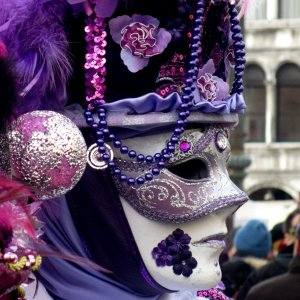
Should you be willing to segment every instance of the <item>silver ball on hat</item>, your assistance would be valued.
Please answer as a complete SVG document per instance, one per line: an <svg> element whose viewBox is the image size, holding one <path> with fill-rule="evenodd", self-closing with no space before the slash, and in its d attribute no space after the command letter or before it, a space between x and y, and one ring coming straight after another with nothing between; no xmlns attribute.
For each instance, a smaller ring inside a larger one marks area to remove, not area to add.
<svg viewBox="0 0 300 300"><path fill-rule="evenodd" d="M69 119L61 114L51 111L34 111L20 116L17 120L12 123L8 134L11 162L11 166L15 176L29 186L39 199L46 199L60 196L66 193L73 188L80 179L86 167L86 153L87 149L85 141L80 131L74 123Z"/></svg>

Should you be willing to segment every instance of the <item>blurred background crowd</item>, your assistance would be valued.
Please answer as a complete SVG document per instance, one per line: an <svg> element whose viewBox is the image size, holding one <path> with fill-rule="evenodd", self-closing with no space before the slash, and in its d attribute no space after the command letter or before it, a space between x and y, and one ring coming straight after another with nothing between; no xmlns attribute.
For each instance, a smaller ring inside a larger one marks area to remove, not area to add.
<svg viewBox="0 0 300 300"><path fill-rule="evenodd" d="M278 223L270 230L267 227L264 222L258 219L251 219L241 226L233 230L232 237L232 243L229 243L227 248L223 253L221 257L222 280L225 286L225 294L236 300L292 300L300 299L300 249L299 245L300 237L300 209L297 208L286 216L284 222Z"/></svg>

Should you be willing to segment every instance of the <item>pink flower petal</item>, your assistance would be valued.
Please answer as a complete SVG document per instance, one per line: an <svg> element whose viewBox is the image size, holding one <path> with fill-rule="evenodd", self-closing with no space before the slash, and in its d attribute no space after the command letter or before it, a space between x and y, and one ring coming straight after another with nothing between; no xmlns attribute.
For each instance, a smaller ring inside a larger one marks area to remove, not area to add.
<svg viewBox="0 0 300 300"><path fill-rule="evenodd" d="M147 66L149 62L149 59L147 58L143 58L135 56L132 55L129 51L122 49L121 52L121 57L124 63L132 73L135 73Z"/></svg>
<svg viewBox="0 0 300 300"><path fill-rule="evenodd" d="M213 59L209 59L206 64L202 67L203 68L199 70L198 75L198 79L201 76L205 75L206 73L213 74L214 74L215 70L215 68L214 64Z"/></svg>
<svg viewBox="0 0 300 300"><path fill-rule="evenodd" d="M156 38L157 42L157 46L159 53L161 53L165 50L172 38L172 36L169 32L162 28L158 29Z"/></svg>
<svg viewBox="0 0 300 300"><path fill-rule="evenodd" d="M217 82L217 89L216 100L222 100L228 95L229 91L229 86L225 81L220 78L216 76L211 77Z"/></svg>
<svg viewBox="0 0 300 300"><path fill-rule="evenodd" d="M111 17L115 10L117 6L118 2L118 0L96 0L95 12L98 17L104 18Z"/></svg>
<svg viewBox="0 0 300 300"><path fill-rule="evenodd" d="M132 17L132 22L138 22L142 23L146 25L152 24L153 25L156 27L158 27L160 22L159 21L159 20L151 16L147 15L142 15L134 14Z"/></svg>
<svg viewBox="0 0 300 300"><path fill-rule="evenodd" d="M109 22L110 33L113 39L116 43L120 43L122 36L121 32L123 28L130 24L132 22L132 18L126 15L124 15L111 19Z"/></svg>

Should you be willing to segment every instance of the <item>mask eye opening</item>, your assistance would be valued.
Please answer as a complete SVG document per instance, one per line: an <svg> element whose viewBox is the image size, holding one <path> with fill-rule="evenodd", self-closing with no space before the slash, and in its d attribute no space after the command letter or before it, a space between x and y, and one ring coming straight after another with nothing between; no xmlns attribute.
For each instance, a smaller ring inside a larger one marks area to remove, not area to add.
<svg viewBox="0 0 300 300"><path fill-rule="evenodd" d="M189 180L201 180L209 178L209 174L208 169L206 164L203 160L199 159L192 159L187 161L186 161L167 168L169 172L181 178Z"/></svg>

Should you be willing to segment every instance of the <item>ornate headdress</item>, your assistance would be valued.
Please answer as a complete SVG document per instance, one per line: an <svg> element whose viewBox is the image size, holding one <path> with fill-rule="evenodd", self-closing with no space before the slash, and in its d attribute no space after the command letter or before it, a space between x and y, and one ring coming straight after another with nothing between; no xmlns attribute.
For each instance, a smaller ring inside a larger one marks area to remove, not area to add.
<svg viewBox="0 0 300 300"><path fill-rule="evenodd" d="M14 113L22 116L12 123L9 135L13 170L15 175L27 182L41 199L61 195L74 187L84 171L86 158L85 147L81 134L65 116L69 117L81 129L89 146L87 159L92 169L109 169L120 194L139 212L150 219L171 223L180 223L190 221L218 210L227 205L240 205L247 200L247 196L230 182L225 165L229 152L228 136L230 128L238 123L238 115L245 110L242 79L245 61L245 48L236 6L241 1L227 0L146 0L142 1L92 0L43 0L9 1L0 0L1 9L0 22L0 36L6 44L10 58L14 62L19 94ZM107 172L95 171L88 168L80 183L67 196L74 221L89 245L94 243L91 228L98 215L106 215L101 226L110 236L109 245L93 245L91 249L92 255L101 265L114 269L116 278L138 292L153 295L167 290L152 281L138 254L134 258L132 253L139 253L131 237L115 234L120 230L127 232L126 221L117 198L117 191L112 187ZM156 133L170 132L157 153L142 153L128 146L124 140L136 136L144 136ZM206 169L205 180L193 182L179 178L175 167L180 163L189 161L194 158L202 162ZM137 268L128 275L120 266L120 257L108 264L103 260L111 250L125 245L128 256L127 263ZM113 199L100 208L92 191L102 186L101 196ZM110 215L114 211L120 218L112 224ZM85 207L78 197L85 198L93 204ZM231 89L228 82L233 69ZM90 222L82 222L89 215ZM157 189L157 179L162 185ZM50 109L59 112L40 111ZM101 183L96 183L97 177Z"/></svg>

